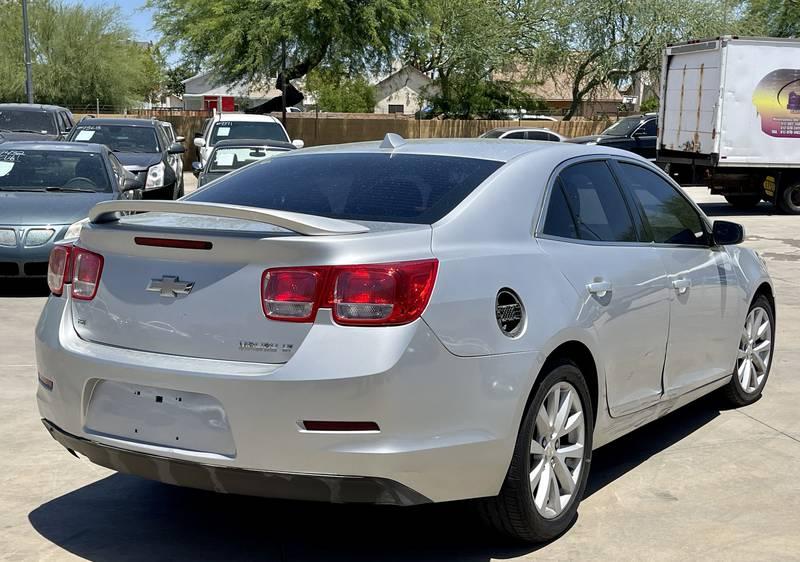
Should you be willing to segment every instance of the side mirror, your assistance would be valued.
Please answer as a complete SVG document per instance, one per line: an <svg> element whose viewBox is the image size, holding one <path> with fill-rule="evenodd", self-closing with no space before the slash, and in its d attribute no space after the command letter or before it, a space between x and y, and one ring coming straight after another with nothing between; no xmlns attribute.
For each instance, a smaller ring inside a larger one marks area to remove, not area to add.
<svg viewBox="0 0 800 562"><path fill-rule="evenodd" d="M183 136L176 136L175 140L177 143L181 143L185 142L185 137Z"/></svg>
<svg viewBox="0 0 800 562"><path fill-rule="evenodd" d="M176 142L171 145L168 150L168 154L181 154L185 152L185 148L181 144Z"/></svg>
<svg viewBox="0 0 800 562"><path fill-rule="evenodd" d="M203 168L202 164L200 162L194 161L191 165L193 174L195 177L199 176L199 175Z"/></svg>
<svg viewBox="0 0 800 562"><path fill-rule="evenodd" d="M737 223L722 220L718 220L713 222L712 231L712 238L715 245L733 245L738 244L744 241L745 235L743 226Z"/></svg>
<svg viewBox="0 0 800 562"><path fill-rule="evenodd" d="M123 181L121 188L123 192L141 189L143 189L144 185L136 176L131 173L126 175Z"/></svg>
<svg viewBox="0 0 800 562"><path fill-rule="evenodd" d="M291 140L291 144L295 146L296 148L301 149L305 146L303 140L297 139Z"/></svg>
<svg viewBox="0 0 800 562"><path fill-rule="evenodd" d="M205 141L202 137L198 136L193 139L193 143L196 147L201 148L205 146Z"/></svg>

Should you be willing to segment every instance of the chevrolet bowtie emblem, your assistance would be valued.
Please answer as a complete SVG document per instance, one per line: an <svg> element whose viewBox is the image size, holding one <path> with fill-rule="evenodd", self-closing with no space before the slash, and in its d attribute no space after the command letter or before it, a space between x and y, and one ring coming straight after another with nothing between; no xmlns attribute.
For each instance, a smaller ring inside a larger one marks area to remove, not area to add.
<svg viewBox="0 0 800 562"><path fill-rule="evenodd" d="M178 294L187 295L190 293L195 283L191 282L180 281L177 276L164 276L159 279L152 279L147 287L147 291L160 293L160 297L176 298Z"/></svg>

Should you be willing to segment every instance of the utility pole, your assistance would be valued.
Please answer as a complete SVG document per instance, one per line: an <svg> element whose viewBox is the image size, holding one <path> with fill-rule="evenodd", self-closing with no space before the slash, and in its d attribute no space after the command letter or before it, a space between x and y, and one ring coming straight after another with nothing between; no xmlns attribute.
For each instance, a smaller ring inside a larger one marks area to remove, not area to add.
<svg viewBox="0 0 800 562"><path fill-rule="evenodd" d="M282 95L281 93L282 103L282 122L285 128L286 126L286 80L285 76L286 70L286 51L285 39L282 40L282 57L281 80L281 87Z"/></svg>
<svg viewBox="0 0 800 562"><path fill-rule="evenodd" d="M34 103L34 99L32 77L32 65L30 51L29 28L28 19L27 0L22 0L23 29L24 39L24 54L26 73L26 85L27 101L30 105Z"/></svg>

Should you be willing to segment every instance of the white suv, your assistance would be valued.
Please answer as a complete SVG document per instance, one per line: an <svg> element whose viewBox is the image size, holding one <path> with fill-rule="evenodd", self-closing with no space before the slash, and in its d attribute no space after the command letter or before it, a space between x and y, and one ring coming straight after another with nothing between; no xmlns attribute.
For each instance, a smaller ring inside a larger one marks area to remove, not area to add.
<svg viewBox="0 0 800 562"><path fill-rule="evenodd" d="M300 139L290 140L285 128L280 121L270 116L238 113L216 113L206 123L203 133L194 139L194 144L199 150L201 165L204 166L216 143L221 140L240 139L262 139L266 140L290 142L298 148L303 148L304 142Z"/></svg>

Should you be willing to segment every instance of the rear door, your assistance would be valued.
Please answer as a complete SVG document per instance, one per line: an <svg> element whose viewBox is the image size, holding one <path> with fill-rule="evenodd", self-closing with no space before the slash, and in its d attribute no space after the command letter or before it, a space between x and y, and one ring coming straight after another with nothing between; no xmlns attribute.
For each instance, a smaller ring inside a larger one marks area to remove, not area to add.
<svg viewBox="0 0 800 562"><path fill-rule="evenodd" d="M669 276L670 310L669 340L664 371L665 393L669 396L678 395L730 374L734 366L741 326L740 318L744 318L743 299L739 292L737 276L727 249L711 246L707 223L685 195L658 173L637 163L621 161L615 164L623 183L643 215L649 237Z"/></svg>
<svg viewBox="0 0 800 562"><path fill-rule="evenodd" d="M594 330L602 355L601 360L606 376L608 405L613 417L634 412L657 402L662 394L662 375L669 325L669 294L664 266L650 244L641 243L638 224L606 162L602 160L592 160L570 165L562 170L551 187L548 204L538 236L540 245L585 301L575 322Z"/></svg>

